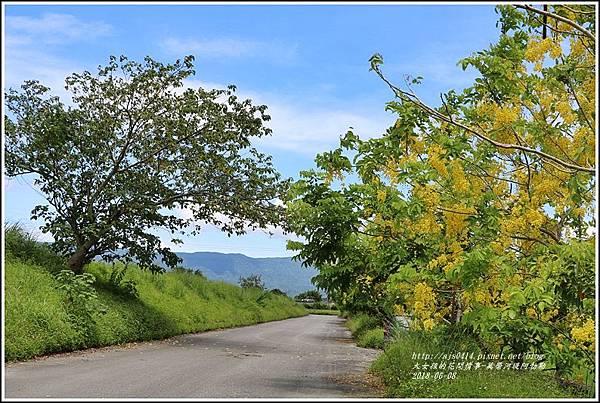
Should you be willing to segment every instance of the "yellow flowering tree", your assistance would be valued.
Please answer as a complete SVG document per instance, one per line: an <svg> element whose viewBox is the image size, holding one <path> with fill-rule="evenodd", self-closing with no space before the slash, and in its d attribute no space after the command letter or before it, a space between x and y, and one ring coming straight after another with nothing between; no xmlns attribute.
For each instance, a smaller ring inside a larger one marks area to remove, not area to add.
<svg viewBox="0 0 600 403"><path fill-rule="evenodd" d="M289 243L303 261L321 270L315 281L348 310L362 310L388 316L400 314L411 316L413 328L427 330L462 327L487 348L514 352L543 352L561 374L580 364L593 369L594 338L595 184L595 23L591 5L551 5L546 9L524 6L499 6L501 34L497 43L458 62L464 68L475 68L479 74L472 85L458 94L455 90L441 96L442 104L435 108L424 103L415 90L422 78L407 78L401 87L389 80L382 71L383 57L377 54L371 58L371 68L396 96L386 107L399 117L382 137L362 141L351 130L342 137L338 149L316 156L317 170L305 171L288 195L289 227L307 241Z"/></svg>

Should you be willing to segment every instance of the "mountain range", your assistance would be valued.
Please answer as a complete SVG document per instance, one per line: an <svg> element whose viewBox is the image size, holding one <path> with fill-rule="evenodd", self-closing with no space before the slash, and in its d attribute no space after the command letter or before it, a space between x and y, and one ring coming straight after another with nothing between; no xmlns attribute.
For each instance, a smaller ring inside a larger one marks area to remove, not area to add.
<svg viewBox="0 0 600 403"><path fill-rule="evenodd" d="M220 280L231 283L238 284L240 277L247 277L253 274L258 274L268 289L278 288L290 296L294 296L305 291L317 288L311 282L311 278L319 272L311 267L302 267L301 262L293 260L289 257L254 258L238 253L229 254L214 252L177 252L178 256L183 259L182 266L190 269L199 270L210 280Z"/></svg>

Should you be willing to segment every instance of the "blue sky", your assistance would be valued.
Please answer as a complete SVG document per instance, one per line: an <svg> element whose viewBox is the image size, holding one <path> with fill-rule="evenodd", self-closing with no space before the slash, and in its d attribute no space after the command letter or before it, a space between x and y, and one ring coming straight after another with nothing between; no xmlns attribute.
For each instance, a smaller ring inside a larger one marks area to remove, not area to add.
<svg viewBox="0 0 600 403"><path fill-rule="evenodd" d="M220 87L235 83L240 95L269 106L273 136L256 143L260 149L271 154L275 165L284 176L297 178L300 170L312 167L315 154L332 148L351 125L361 137L378 137L396 119L383 108L393 96L369 68L368 58L377 51L386 60L382 70L394 81L401 82L405 74L424 76L424 83L417 89L422 99L437 106L440 92L466 87L476 75L471 71L464 72L455 64L459 59L488 46L499 35L493 5L409 5L400 3L381 5L157 5L91 5L4 5L4 88L17 87L26 79L37 79L54 90L57 95L64 96L64 76L106 64L109 56L124 54L133 60L149 55L166 63L189 54L195 55L196 76L186 84L191 86ZM174 251L200 251L237 252L256 257L293 255L284 248L287 237L278 230L272 237L260 231L232 238L207 225L199 236L183 238L186 244L174 247ZM4 222L19 222L34 232L41 223L28 220L31 208L46 201L33 187L31 177L3 178ZM40 239L48 240L47 235L39 234Z"/></svg>

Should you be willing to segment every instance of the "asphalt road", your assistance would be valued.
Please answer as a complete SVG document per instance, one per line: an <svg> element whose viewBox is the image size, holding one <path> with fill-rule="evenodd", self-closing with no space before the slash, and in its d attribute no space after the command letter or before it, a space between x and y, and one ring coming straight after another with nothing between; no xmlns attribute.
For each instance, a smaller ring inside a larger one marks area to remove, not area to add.
<svg viewBox="0 0 600 403"><path fill-rule="evenodd" d="M179 336L168 340L54 355L24 362L10 363L5 366L5 397L10 398L145 398L257 398L376 397L375 391L365 386L361 380L369 364L378 354L377 350L359 348L353 344L348 331L343 325L344 320L335 316L310 315L303 317L245 327Z"/></svg>

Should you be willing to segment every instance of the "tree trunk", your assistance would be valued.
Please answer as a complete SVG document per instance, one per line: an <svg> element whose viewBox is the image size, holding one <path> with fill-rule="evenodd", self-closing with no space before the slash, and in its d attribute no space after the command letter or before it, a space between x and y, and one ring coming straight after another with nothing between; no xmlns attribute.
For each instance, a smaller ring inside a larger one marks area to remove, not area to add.
<svg viewBox="0 0 600 403"><path fill-rule="evenodd" d="M82 274L84 265L88 262L90 258L87 254L96 241L94 240L90 240L79 246L75 252L69 259L67 264L69 268L76 274Z"/></svg>

